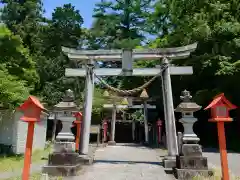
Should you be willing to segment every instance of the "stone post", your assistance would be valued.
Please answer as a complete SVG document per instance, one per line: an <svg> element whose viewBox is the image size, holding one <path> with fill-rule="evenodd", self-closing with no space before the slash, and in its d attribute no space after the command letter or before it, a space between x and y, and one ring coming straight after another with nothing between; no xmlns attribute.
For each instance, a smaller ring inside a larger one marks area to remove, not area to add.
<svg viewBox="0 0 240 180"><path fill-rule="evenodd" d="M56 113L54 113L53 126L52 132L52 136L51 141L54 142L55 140L56 128L57 124Z"/></svg>
<svg viewBox="0 0 240 180"><path fill-rule="evenodd" d="M197 136L193 131L193 125L197 120L193 115L194 112L200 110L201 108L202 107L193 102L190 101L192 97L189 92L185 90L180 97L183 101L184 102L180 103L176 109L176 112L180 112L182 113L182 117L180 120L184 127L183 139L179 139L179 143L180 153L177 157L177 163L176 174L178 179L183 180L191 180L198 175L207 176L205 177L212 175L212 171L208 170L207 158L202 156L202 150L201 146L197 143L199 142L199 138ZM181 138L181 133L179 133L179 138Z"/></svg>
<svg viewBox="0 0 240 180"><path fill-rule="evenodd" d="M147 103L148 102L144 101L143 105L144 109L143 107L144 113L144 125L145 139L145 143L148 144L149 142L149 138L148 123L148 116L147 107Z"/></svg>
<svg viewBox="0 0 240 180"><path fill-rule="evenodd" d="M134 120L132 120L132 140L135 141L135 127L136 125Z"/></svg>
<svg viewBox="0 0 240 180"><path fill-rule="evenodd" d="M175 119L173 103L172 92L171 80L169 66L169 62L167 58L164 58L162 63L168 66L162 73L162 85L163 91L164 111L165 118L166 136L167 146L168 152L168 156L165 157L163 161L164 167L167 168L171 168L176 167L176 155L178 155L178 151L177 138L176 132Z"/></svg>

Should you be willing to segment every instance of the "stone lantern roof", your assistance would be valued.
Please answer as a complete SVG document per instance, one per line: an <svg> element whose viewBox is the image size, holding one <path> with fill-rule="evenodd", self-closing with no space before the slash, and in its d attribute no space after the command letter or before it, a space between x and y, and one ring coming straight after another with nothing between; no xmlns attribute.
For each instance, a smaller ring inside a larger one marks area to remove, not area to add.
<svg viewBox="0 0 240 180"><path fill-rule="evenodd" d="M62 101L57 104L54 106L54 110L61 110L59 111L64 110L75 111L79 111L79 109L74 101L75 99L74 100L74 95L72 90L69 89L67 90L66 91Z"/></svg>
<svg viewBox="0 0 240 180"><path fill-rule="evenodd" d="M185 90L183 91L182 92L182 96L180 96L180 98L183 102L180 103L175 110L177 112L195 112L201 109L202 107L195 103L196 102L191 102L192 96L191 96L189 91Z"/></svg>

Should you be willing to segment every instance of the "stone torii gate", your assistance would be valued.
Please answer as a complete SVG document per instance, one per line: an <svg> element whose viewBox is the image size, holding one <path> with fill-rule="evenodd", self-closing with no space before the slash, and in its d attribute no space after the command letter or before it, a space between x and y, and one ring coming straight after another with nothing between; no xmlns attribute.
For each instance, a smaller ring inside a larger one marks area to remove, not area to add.
<svg viewBox="0 0 240 180"><path fill-rule="evenodd" d="M104 104L103 107L105 108L112 109L112 113L111 128L111 139L109 143L110 145L114 145L115 143L115 131L116 115L116 110L119 109L145 109L144 112L144 120L145 136L145 142L148 143L148 130L147 117L147 109L156 109L156 106L154 105L148 105L150 104L143 105L145 104L137 105L120 105L108 104Z"/></svg>
<svg viewBox="0 0 240 180"><path fill-rule="evenodd" d="M103 104L103 108L105 108L112 109L112 113L111 126L110 141L108 141L108 145L114 145L116 144L115 139L115 134L116 118L117 110L120 109L125 109L129 107L127 105L128 103L126 98L112 95L109 95L108 91L106 91L103 93L103 97L109 99L107 100L112 100L112 104ZM119 105L117 105L117 101L120 101L121 99L121 104L122 104L120 108L119 107Z"/></svg>
<svg viewBox="0 0 240 180"><path fill-rule="evenodd" d="M153 98L149 98L149 97L146 90L144 89L140 95L139 97L130 97L128 98L129 102L129 108L132 109L143 109L144 121L144 129L145 139L145 143L147 144L149 143L148 126L148 109L156 109L156 107L155 105L151 105L147 103L153 101ZM139 102L142 104L140 105L132 105L134 100L134 102ZM135 125L132 126L135 127Z"/></svg>
<svg viewBox="0 0 240 180"><path fill-rule="evenodd" d="M81 154L87 154L88 152L90 128L91 124L92 103L93 97L94 81L94 77L105 76L151 76L162 75L162 83L164 106L164 112L166 121L166 129L168 149L168 155L166 158L166 162L170 161L175 163L175 158L178 153L178 149L177 142L175 122L172 94L171 79L170 75L190 75L194 72L191 66L181 67L169 66L169 59L180 59L187 58L191 52L196 51L197 43L181 47L173 48L146 49L120 50L79 50L63 47L62 46L62 51L67 55L70 60L81 61L83 62L84 68L80 69L72 69L66 68L65 75L69 77L75 77L77 76L86 77L85 100L85 106L82 130L81 142L80 151ZM165 68L139 68L133 69L133 61L140 60L162 60L162 64ZM95 61L122 61L122 68L94 68Z"/></svg>

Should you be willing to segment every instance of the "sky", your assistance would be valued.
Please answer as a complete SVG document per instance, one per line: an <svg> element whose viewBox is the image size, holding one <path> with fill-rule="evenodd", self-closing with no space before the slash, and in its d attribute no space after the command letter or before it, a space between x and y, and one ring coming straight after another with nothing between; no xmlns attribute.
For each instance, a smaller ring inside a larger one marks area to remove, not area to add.
<svg viewBox="0 0 240 180"><path fill-rule="evenodd" d="M45 11L45 16L49 18L50 18L52 13L56 7L60 7L64 4L72 3L71 4L76 7L75 8L79 10L82 17L83 17L84 21L83 27L89 28L92 24L93 20L92 16L93 12L93 9L96 3L100 1L101 0L43 0L42 3L43 1L44 8L46 12ZM0 2L0 8L3 6Z"/></svg>
<svg viewBox="0 0 240 180"><path fill-rule="evenodd" d="M45 11L46 11L45 14L46 17L51 17L51 15L53 11L56 7L62 6L64 4L71 3L76 9L80 10L80 13L84 20L84 22L83 26L87 28L88 28L91 26L93 19L92 20L93 9L95 5L95 3L99 2L101 0L43 0L43 3Z"/></svg>

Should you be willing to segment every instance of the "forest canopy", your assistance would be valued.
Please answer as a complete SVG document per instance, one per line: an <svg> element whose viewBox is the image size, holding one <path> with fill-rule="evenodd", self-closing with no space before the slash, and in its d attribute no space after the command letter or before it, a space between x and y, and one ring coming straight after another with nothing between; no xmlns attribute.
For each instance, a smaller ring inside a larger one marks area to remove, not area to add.
<svg viewBox="0 0 240 180"><path fill-rule="evenodd" d="M65 4L61 7L56 7L50 20L44 16L44 10L41 0L0 0L4 6L1 10L0 43L1 60L0 71L0 100L3 105L9 107L18 105L30 94L40 97L50 106L60 101L66 89L73 89L79 103L83 103L84 79L80 78L68 78L64 76L65 67L79 67L76 63L70 61L61 51L61 46L79 49L155 48L183 46L194 42L198 42L197 50L187 59L171 62L177 65L192 65L195 73L191 76L178 76L172 78L174 102L178 104L181 91L185 89L190 90L197 103L204 105L210 101L214 95L223 91L235 105L240 105L240 86L237 82L240 77L239 69L240 63L240 15L239 11L240 1L234 0L204 0L200 1L194 0L185 0L183 4L181 0L121 0L115 1L101 0L95 6L93 15L94 19L91 28L84 28L81 13L71 3ZM122 89L131 89L143 84L149 78L129 77L115 78L111 77L106 79L109 84ZM160 80L156 80L148 89L150 96L160 96ZM104 101L96 99L101 97L103 90L101 85L96 84L96 95L94 106L97 110ZM160 63L160 61L141 61L134 65L140 67L152 67ZM103 63L102 67L110 66Z"/></svg>

